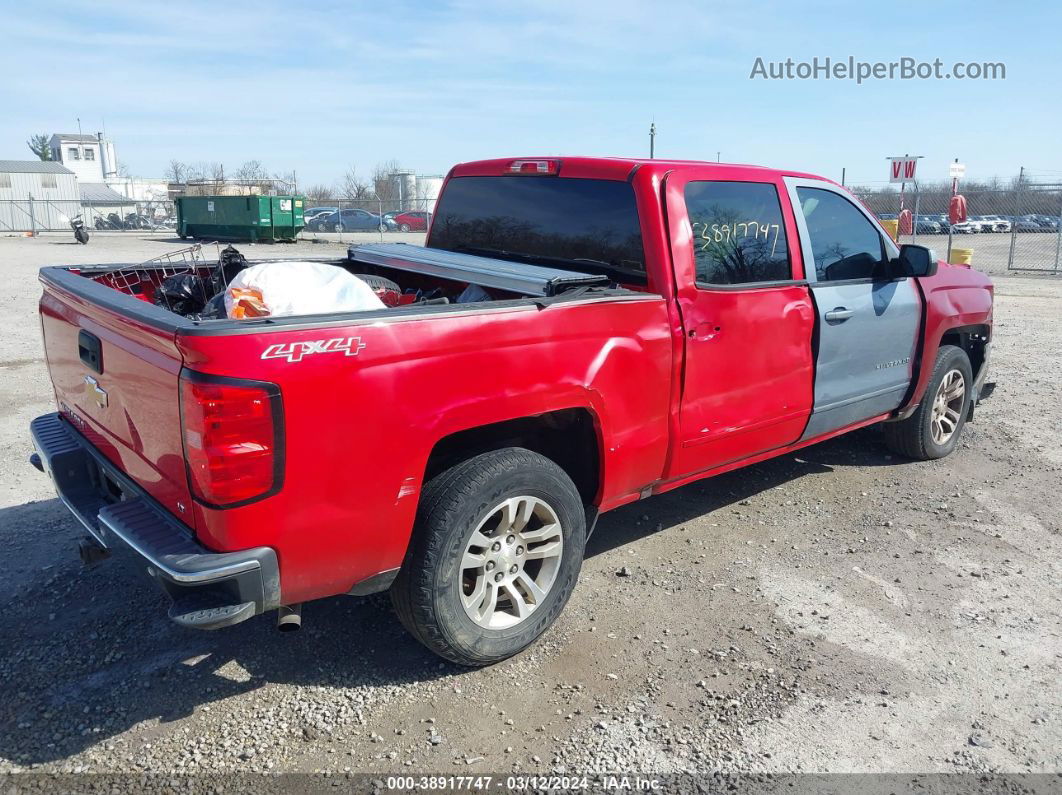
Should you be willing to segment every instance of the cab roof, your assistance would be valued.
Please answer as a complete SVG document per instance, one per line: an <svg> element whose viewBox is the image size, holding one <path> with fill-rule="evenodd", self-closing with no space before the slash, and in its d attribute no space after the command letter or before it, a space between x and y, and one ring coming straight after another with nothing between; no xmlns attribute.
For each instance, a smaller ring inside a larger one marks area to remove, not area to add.
<svg viewBox="0 0 1062 795"><path fill-rule="evenodd" d="M543 156L499 158L467 162L455 165L449 176L497 176L513 174L513 165L521 163L550 163L548 172L562 177L627 180L637 171L648 169L660 177L670 172L693 168L704 169L720 179L758 179L786 176L816 179L826 179L817 175L796 171L771 168L755 165L720 163L705 161L637 158L564 156Z"/></svg>

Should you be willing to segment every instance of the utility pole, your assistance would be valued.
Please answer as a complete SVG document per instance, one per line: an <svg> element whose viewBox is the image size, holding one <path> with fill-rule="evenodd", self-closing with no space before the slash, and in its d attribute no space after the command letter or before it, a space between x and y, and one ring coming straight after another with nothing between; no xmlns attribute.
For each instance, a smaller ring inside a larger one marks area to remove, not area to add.
<svg viewBox="0 0 1062 795"><path fill-rule="evenodd" d="M650 140L649 157L651 159L653 159L655 155L655 137L656 133L655 126L655 122L653 122L650 127L649 136Z"/></svg>

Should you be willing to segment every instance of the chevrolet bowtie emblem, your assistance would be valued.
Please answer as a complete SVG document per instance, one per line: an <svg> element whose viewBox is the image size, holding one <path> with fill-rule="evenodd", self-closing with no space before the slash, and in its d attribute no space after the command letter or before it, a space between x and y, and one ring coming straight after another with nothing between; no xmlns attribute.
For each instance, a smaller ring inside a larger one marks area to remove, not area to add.
<svg viewBox="0 0 1062 795"><path fill-rule="evenodd" d="M107 391L100 387L96 379L90 376L84 376L85 388L86 394L95 401L100 408L106 408L108 404L108 396Z"/></svg>

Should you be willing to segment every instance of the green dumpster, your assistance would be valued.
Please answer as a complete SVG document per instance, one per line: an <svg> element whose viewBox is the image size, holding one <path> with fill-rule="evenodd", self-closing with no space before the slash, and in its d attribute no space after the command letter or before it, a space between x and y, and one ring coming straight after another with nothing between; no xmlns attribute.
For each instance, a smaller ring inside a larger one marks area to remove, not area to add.
<svg viewBox="0 0 1062 795"><path fill-rule="evenodd" d="M177 230L181 239L190 238L260 242L294 241L304 225L303 214L305 206L305 196L186 196L177 198Z"/></svg>

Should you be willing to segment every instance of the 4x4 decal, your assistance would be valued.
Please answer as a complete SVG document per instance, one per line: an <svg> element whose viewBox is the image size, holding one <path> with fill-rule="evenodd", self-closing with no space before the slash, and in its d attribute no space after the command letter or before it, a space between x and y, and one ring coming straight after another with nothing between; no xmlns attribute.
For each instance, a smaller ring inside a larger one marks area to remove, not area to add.
<svg viewBox="0 0 1062 795"><path fill-rule="evenodd" d="M305 356L326 353L342 353L347 356L356 356L365 346L360 337L345 337L328 339L276 344L268 347L261 355L262 360L281 358L293 363L301 361Z"/></svg>

